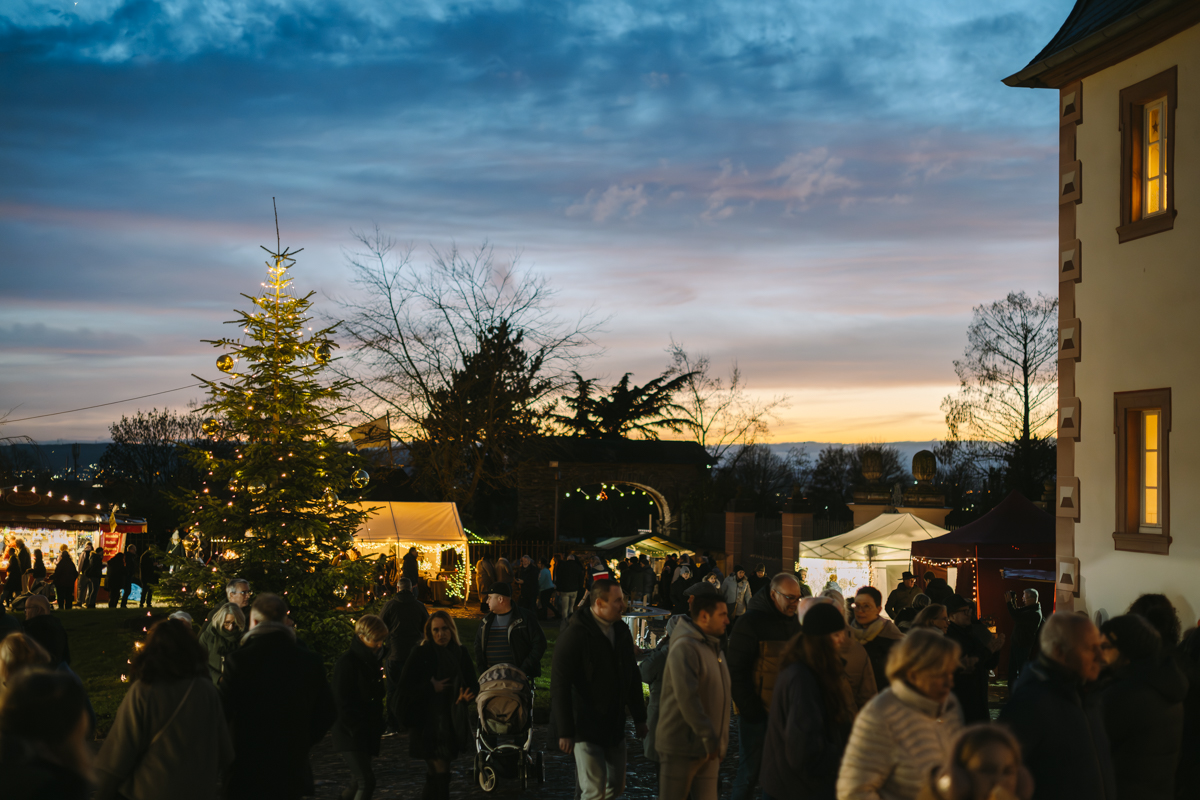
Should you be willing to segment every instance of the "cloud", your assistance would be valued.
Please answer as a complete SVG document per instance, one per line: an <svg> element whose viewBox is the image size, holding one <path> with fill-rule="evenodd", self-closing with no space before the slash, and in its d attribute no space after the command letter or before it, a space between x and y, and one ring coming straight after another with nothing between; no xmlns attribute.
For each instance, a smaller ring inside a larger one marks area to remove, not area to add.
<svg viewBox="0 0 1200 800"><path fill-rule="evenodd" d="M638 216L647 205L648 199L641 183L634 187L611 186L599 195L595 190L589 191L583 200L567 207L566 212L567 216L589 216L596 222L604 222L611 217L619 215L623 219L628 220Z"/></svg>
<svg viewBox="0 0 1200 800"><path fill-rule="evenodd" d="M68 329L48 326L42 323L24 324L17 323L0 327L0 349L9 353L55 353L71 355L106 356L120 356L142 348L144 342L137 337L128 334L94 330L87 328Z"/></svg>

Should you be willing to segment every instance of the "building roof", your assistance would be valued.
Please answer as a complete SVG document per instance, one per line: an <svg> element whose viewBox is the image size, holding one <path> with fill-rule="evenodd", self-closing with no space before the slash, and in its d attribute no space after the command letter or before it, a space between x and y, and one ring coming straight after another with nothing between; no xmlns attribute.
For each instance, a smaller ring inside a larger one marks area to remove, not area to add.
<svg viewBox="0 0 1200 800"><path fill-rule="evenodd" d="M940 558L961 558L977 556L982 546L999 546L988 551L989 557L999 557L1006 549L1012 552L1010 557L1016 558L1031 554L1053 556L1056 538L1056 518L1036 506L1018 491L1013 491L994 508L978 519L943 536L914 544L912 550L913 557Z"/></svg>
<svg viewBox="0 0 1200 800"><path fill-rule="evenodd" d="M522 461L558 461L562 463L659 464L668 465L692 465L705 468L714 462L705 448L693 441L636 440L620 439L593 439L577 437L546 437L528 442L523 449Z"/></svg>
<svg viewBox="0 0 1200 800"><path fill-rule="evenodd" d="M1033 88L1059 86L1104 68L1133 54L1122 49L1122 45L1132 44L1136 53L1195 23L1196 0L1078 0L1060 29L1024 69L1004 79L1006 85ZM1056 79L1073 61L1088 61L1087 68L1080 74L1067 73L1067 80ZM1135 36L1152 27L1160 29L1144 39Z"/></svg>

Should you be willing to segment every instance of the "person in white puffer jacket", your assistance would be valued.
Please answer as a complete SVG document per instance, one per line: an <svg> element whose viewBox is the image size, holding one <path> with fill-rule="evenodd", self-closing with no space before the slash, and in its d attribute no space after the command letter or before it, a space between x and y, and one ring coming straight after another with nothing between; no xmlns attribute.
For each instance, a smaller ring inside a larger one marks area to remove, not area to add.
<svg viewBox="0 0 1200 800"><path fill-rule="evenodd" d="M837 800L915 800L928 773L945 760L963 724L961 711L952 691L954 674L960 660L960 649L954 641L923 629L914 631L894 646L889 654L886 673L891 685L869 702L856 718L837 781Z"/></svg>

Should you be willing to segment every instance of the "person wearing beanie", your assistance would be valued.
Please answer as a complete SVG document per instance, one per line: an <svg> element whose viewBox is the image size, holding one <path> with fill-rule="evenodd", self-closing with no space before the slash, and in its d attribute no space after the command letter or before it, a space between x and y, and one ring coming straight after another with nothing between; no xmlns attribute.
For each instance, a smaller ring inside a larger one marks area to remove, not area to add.
<svg viewBox="0 0 1200 800"><path fill-rule="evenodd" d="M782 656L783 667L775 684L764 743L760 781L765 795L771 798L798 797L817 800L835 800L837 776L856 710L856 703L842 664L840 650L848 635L845 616L830 602L817 601L807 608L801 622L802 630L788 642Z"/></svg>
<svg viewBox="0 0 1200 800"><path fill-rule="evenodd" d="M848 635L841 641L840 654L844 665L844 669L854 697L856 710L866 705L879 691L869 656L864 646L852 636ZM845 604L841 595L835 592L829 592L819 597L805 598L799 606L798 617L802 626L807 612L818 604L824 604L836 609L845 619Z"/></svg>
<svg viewBox="0 0 1200 800"><path fill-rule="evenodd" d="M1160 660L1161 634L1139 614L1126 614L1109 620L1100 626L1102 658L1106 663L1100 680L1101 686L1099 697L1104 725L1110 743L1118 800L1169 800L1175 797L1175 780L1180 757L1184 725L1184 702L1189 684L1175 659Z"/></svg>

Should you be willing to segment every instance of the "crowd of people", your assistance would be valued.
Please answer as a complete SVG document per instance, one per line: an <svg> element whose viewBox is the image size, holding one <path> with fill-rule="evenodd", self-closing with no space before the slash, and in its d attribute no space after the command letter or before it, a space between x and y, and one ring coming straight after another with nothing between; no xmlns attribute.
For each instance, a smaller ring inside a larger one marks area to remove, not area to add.
<svg viewBox="0 0 1200 800"><path fill-rule="evenodd" d="M1014 627L1008 664L1011 690L995 721L989 687L1006 641L975 618L975 607L929 573L920 588L908 572L886 599L870 585L845 598L835 582L814 596L805 573L751 574L736 564L727 576L704 555L653 568L638 558L617 565L565 554L546 561L496 559L479 589L485 612L472 643L463 643L451 614L425 608L402 570L381 613L357 618L353 638L327 678L323 662L298 638L284 599L269 593L253 598L248 581L235 579L201 626L183 611L155 623L129 663L131 684L97 753L90 744L96 720L82 681L72 670L69 638L46 596L27 595L22 620L6 613L0 626L0 788L5 798L298 798L314 791L309 751L328 734L350 773L344 800L370 800L377 786L374 767L383 737L405 729L410 757L425 767L425 800L449 800L454 762L472 748L480 673L499 664L514 665L532 681L540 675L551 617L561 627L551 660L549 746L574 759L576 796L584 800L611 800L626 791L628 723L658 767L658 795L665 800L714 800L721 794L719 772L737 725L736 770L726 796L842 800L1092 800L1172 800L1196 793L1195 757L1200 730L1200 632L1184 636L1176 609L1163 595L1142 595L1125 614L1096 624L1080 613L1044 614L1035 589L1005 596ZM669 600L672 611L664 633L650 649L640 650L624 617L631 602Z"/></svg>
<svg viewBox="0 0 1200 800"><path fill-rule="evenodd" d="M0 593L0 606L15 611L23 610L26 597L39 594L55 600L60 610L69 610L75 607L95 609L99 588L104 588L108 595L107 607L128 607L129 600L135 597L139 608L151 606L161 567L161 554L150 547L139 554L136 544L129 544L126 548L107 557L103 547L95 547L89 540L74 556L69 545L62 543L50 569L41 550L36 548L31 552L22 539L13 537L5 544L3 589Z"/></svg>

